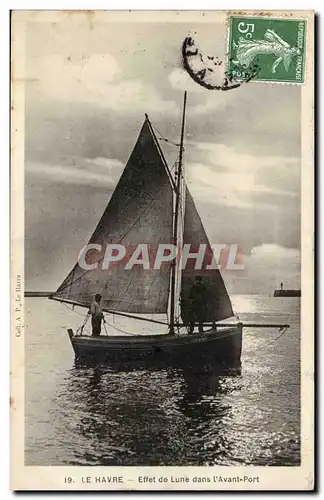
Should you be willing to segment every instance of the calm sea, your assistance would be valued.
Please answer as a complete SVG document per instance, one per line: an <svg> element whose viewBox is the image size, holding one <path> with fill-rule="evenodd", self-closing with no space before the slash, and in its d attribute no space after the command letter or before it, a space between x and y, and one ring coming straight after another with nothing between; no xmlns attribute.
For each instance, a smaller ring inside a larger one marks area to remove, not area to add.
<svg viewBox="0 0 324 500"><path fill-rule="evenodd" d="M290 323L291 327L282 337L274 341L279 334L277 329L244 329L242 361L242 374L238 376L194 376L181 370L139 371L116 373L106 367L88 368L75 367L73 353L66 331L66 327L75 327L83 321L83 316L63 305L44 298L25 298L26 318L26 374L25 465L282 465L291 466L300 464L300 354L299 299L255 296L233 296L234 307L243 321ZM117 318L108 318L112 325L129 332L136 331L134 324L117 323ZM119 333L108 326L109 331Z"/></svg>

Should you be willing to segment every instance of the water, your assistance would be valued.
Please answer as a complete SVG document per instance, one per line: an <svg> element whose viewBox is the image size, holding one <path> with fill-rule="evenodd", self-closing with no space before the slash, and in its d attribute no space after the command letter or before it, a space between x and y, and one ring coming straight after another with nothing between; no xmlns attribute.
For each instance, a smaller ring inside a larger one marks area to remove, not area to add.
<svg viewBox="0 0 324 500"><path fill-rule="evenodd" d="M76 368L72 351L65 327L79 325L83 318L63 305L44 298L29 298L25 299L26 315L26 376L25 461L26 465L300 465L300 350L299 299L256 296L233 296L235 308L244 322L290 323L291 327L282 337L271 343L280 333L275 329L245 329L243 335L242 376L194 376L181 370L139 371L116 373L106 367L94 368ZM119 327L132 332L133 324L120 323Z"/></svg>

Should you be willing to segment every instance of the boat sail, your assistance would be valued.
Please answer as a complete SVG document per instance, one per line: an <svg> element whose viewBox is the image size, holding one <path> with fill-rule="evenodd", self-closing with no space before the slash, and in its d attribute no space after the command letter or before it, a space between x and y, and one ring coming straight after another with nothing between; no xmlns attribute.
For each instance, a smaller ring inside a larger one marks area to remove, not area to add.
<svg viewBox="0 0 324 500"><path fill-rule="evenodd" d="M87 245L98 244L104 250L108 244L119 244L124 246L129 254L140 244L147 243L152 251L160 244L172 243L173 207L173 191L163 159L158 149L147 118L146 118L133 151L104 213ZM129 270L125 269L125 258L116 265L103 269L104 255L97 251L87 251L87 258L98 262L95 270L85 270L77 263L51 298L88 307L96 293L102 294L102 309L108 311L150 314L167 312L168 303L171 263L165 263L158 269L145 269L139 265Z"/></svg>
<svg viewBox="0 0 324 500"><path fill-rule="evenodd" d="M192 197L185 183L182 168L186 101L187 95L185 91L182 120L179 159L174 176L170 171L150 121L147 114L134 148L110 200L88 243L86 256L87 270L77 263L50 299L88 308L96 293L102 296L102 310L138 320L169 325L168 333L164 334L121 336L112 335L92 337L68 330L71 343L77 359L114 362L138 360L156 363L162 360L179 365L209 360L213 363L221 362L234 366L240 366L242 343L242 323L226 324L218 323L233 316L232 305L219 269L210 265L212 258L212 249ZM206 305L205 326L209 329L194 336L182 331L185 325L183 309L188 299L189 290L199 273L208 287L208 300ZM165 245L171 244L178 249L182 245L189 245L191 253L197 251L201 244L207 249L202 269L197 270L189 263L182 270L181 259L168 260L156 268L151 265L160 244ZM140 248L144 243L149 247L149 265L135 265L128 269L125 263L135 248ZM108 245L122 246L128 250L119 261L105 267L105 249ZM165 322L153 318L153 314L166 314L168 318ZM182 227L180 219L185 197ZM180 302L182 310L178 314Z"/></svg>
<svg viewBox="0 0 324 500"><path fill-rule="evenodd" d="M213 254L211 246L192 197L189 190L186 186L186 196L184 222L183 243L189 245L192 253L197 252L202 245L205 245L204 258L201 269L196 270L193 261L189 261L182 271L181 286L181 297L187 297L197 275L201 276L207 287L209 300L206 305L205 321L211 322L224 320L234 315L231 302L224 283L221 273L218 269L209 269L213 260Z"/></svg>
<svg viewBox="0 0 324 500"><path fill-rule="evenodd" d="M150 249L149 259L153 260L159 244L167 244L173 241L174 224L173 217L173 188L169 171L148 118L146 117L135 146L115 190L103 214L88 243L88 247L95 244L104 250L108 244L121 244L131 253L137 246L146 242ZM98 266L94 269L86 270L77 263L51 298L88 307L96 293L102 294L102 310L108 311L143 314L156 314L167 313L170 289L170 275L172 271L172 261L166 262L155 270L151 264L147 270L141 265L133 266L131 270L125 268L125 258L107 269L103 269L104 252L89 250L86 257ZM181 272L181 294L186 295L193 284L196 275L202 274L208 286L210 300L207 306L206 321L219 321L234 316L232 307L219 269L206 270L212 256L211 246L189 190L186 185L183 239L183 244L189 244L192 251L199 249L200 244L206 245L206 255L209 262L204 262L201 270L197 271L188 264Z"/></svg>

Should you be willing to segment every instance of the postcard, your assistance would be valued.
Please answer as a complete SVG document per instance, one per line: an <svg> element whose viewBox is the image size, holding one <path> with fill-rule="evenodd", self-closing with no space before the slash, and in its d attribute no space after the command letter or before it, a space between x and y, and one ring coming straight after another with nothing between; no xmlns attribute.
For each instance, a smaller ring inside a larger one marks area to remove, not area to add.
<svg viewBox="0 0 324 500"><path fill-rule="evenodd" d="M11 486L12 490L123 491L314 490L314 296L313 292L314 72L314 12L308 11L13 11L11 21Z"/></svg>

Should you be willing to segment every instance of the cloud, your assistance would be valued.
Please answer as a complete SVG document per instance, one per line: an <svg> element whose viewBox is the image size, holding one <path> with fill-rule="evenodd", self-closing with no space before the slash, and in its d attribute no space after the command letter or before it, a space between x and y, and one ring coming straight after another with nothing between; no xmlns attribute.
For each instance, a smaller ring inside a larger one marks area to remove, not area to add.
<svg viewBox="0 0 324 500"><path fill-rule="evenodd" d="M195 154L206 159L215 164L219 164L232 171L249 172L266 167L273 167L279 165L284 169L287 165L290 169L292 165L296 165L300 160L296 157L291 157L272 155L274 156L260 156L238 150L234 145L229 145L221 143L197 142L192 142L190 145L196 148Z"/></svg>
<svg viewBox="0 0 324 500"><path fill-rule="evenodd" d="M28 60L28 69L27 74L30 90L35 92L39 99L50 100L71 103L85 103L120 112L143 110L145 106L155 112L173 112L176 104L171 100L163 100L155 88L139 79L124 79L122 69L114 58L109 53L73 56L53 54L35 57Z"/></svg>
<svg viewBox="0 0 324 500"><path fill-rule="evenodd" d="M26 157L29 161L26 166L26 256L28 278L43 283L50 279L57 280L68 272L76 251L86 241L104 209L133 148L146 110L150 115L153 123L163 136L174 142L179 142L182 95L184 89L188 90L185 166L188 182L206 230L212 241L238 244L249 255L252 248L256 249L251 257L253 266L249 278L266 288L278 256L295 270L293 257L261 245L275 243L281 248L300 246L300 228L300 86L290 86L250 83L236 90L225 92L204 90L181 69L180 52L181 42L193 26L187 23L123 24L89 23L87 15L82 25L79 16L67 16L64 23L29 23L27 36L26 61L28 73L26 80ZM196 36L204 56L211 54L221 57L226 51L226 25L213 23L199 23L202 29ZM169 144L164 149L167 158L170 147L170 165L174 160L178 150ZM253 270L260 263L269 262L270 270L259 268L260 277ZM255 289L253 282L249 288L242 287L242 291ZM232 287L237 290L235 279Z"/></svg>
<svg viewBox="0 0 324 500"><path fill-rule="evenodd" d="M265 156L259 157L255 155L240 152L235 147L223 144L201 143L192 143L191 157L200 160L190 162L186 165L187 179L192 188L194 194L199 198L209 199L213 204L249 208L272 209L278 207L278 197L296 197L295 183L291 182L291 189L288 183L282 188L280 176L276 183L269 183L267 174L269 169L280 170L284 169L292 180L299 172L299 162L297 158L293 158L278 156ZM271 196L275 197L271 204ZM265 169L266 176L261 172ZM259 195L268 195L263 197Z"/></svg>
<svg viewBox="0 0 324 500"><path fill-rule="evenodd" d="M185 70L178 68L180 69L175 69L168 75L168 80L173 89L183 91L181 92L187 91L189 96L188 103L190 107L190 116L204 115L211 112L224 110L230 100L229 92L223 92L216 90L209 90L198 84L193 80ZM198 98L203 99L203 103L196 102ZM218 83L220 86L223 80Z"/></svg>
<svg viewBox="0 0 324 500"><path fill-rule="evenodd" d="M186 90L191 93L205 93L210 92L205 88L195 82L190 76L186 70L179 68L174 68L168 76L168 80L173 88L177 90L185 91Z"/></svg>
<svg viewBox="0 0 324 500"><path fill-rule="evenodd" d="M196 164L192 163L187 165L188 181L194 195L199 198L208 199L213 203L217 205L231 206L248 208L253 206L239 196L239 191L250 192L253 187L253 178L251 175L233 174L226 172L221 173L214 171L212 167L202 164Z"/></svg>
<svg viewBox="0 0 324 500"><path fill-rule="evenodd" d="M40 177L44 179L71 184L83 184L95 186L100 186L104 185L109 186L116 183L123 170L124 165L119 161L115 159L101 158L91 159L73 158L69 158L65 164L58 165L56 164L48 164L36 162L26 162L26 173Z"/></svg>
<svg viewBox="0 0 324 500"><path fill-rule="evenodd" d="M300 288L300 272L301 258L300 251L297 249L283 247L277 244L271 243L273 244L263 244L252 249L251 254L246 261L246 265L247 275L255 277L259 276L260 282L264 279L273 288L278 287L282 281L286 288Z"/></svg>
<svg viewBox="0 0 324 500"><path fill-rule="evenodd" d="M251 253L243 256L244 270L236 271L222 271L229 290L235 293L248 294L268 294L272 296L274 289L279 288L282 281L285 288L299 289L301 285L300 251L297 249L287 248L274 243L263 243L252 248Z"/></svg>
<svg viewBox="0 0 324 500"><path fill-rule="evenodd" d="M274 257L282 262L282 261L287 260L293 260L299 264L300 264L300 251L296 249L289 249L281 246L277 244L271 243L273 244L265 244L259 245L253 248L251 252L251 259L254 259L255 262L259 261L263 261L264 259L268 259L272 260Z"/></svg>

